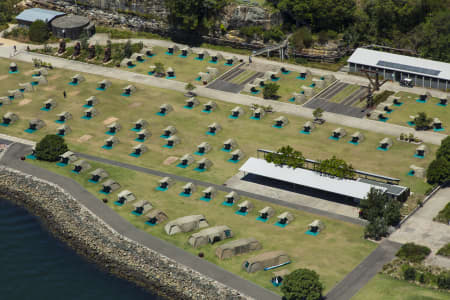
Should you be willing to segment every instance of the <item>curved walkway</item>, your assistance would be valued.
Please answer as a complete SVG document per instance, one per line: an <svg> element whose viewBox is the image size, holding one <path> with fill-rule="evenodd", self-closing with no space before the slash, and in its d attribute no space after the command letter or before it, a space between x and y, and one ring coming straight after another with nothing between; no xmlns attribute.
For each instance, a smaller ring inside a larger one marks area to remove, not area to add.
<svg viewBox="0 0 450 300"><path fill-rule="evenodd" d="M227 271L203 259L197 257L187 252L134 227L131 223L122 218L110 208L104 204L72 179L59 175L33 165L24 162L19 159L24 153L29 153L29 146L16 143L10 146L0 161L0 164L51 182L61 187L97 216L119 233L130 239L135 241L176 261L225 285L235 289L247 296L257 299L280 300L280 296L253 283Z"/></svg>
<svg viewBox="0 0 450 300"><path fill-rule="evenodd" d="M127 71L121 69L105 67L61 58L23 51L14 56L14 59L31 63L34 58L44 59L46 62L50 62L54 67L61 68L78 72L83 72L93 74L100 76L113 78L160 88L175 90L181 92L185 92L185 83L180 81L163 79ZM328 122L369 131L371 131L393 136L398 136L402 133L412 133L427 143L438 145L447 135L431 132L416 131L413 129L398 125L380 122L366 119L362 119L326 112L323 116ZM197 86L196 93L200 96L238 104L250 106L255 103L263 106L271 105L275 111L310 119L312 118L313 109L293 104L270 100L266 100L256 97L247 95L231 93L207 88L202 86ZM9 58L11 50L7 47L0 47L0 57Z"/></svg>

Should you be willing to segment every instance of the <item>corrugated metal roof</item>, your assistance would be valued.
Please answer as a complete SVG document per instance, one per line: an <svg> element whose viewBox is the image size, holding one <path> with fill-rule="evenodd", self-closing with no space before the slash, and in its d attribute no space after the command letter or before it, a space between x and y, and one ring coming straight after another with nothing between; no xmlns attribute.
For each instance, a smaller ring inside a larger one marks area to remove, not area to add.
<svg viewBox="0 0 450 300"><path fill-rule="evenodd" d="M361 48L357 48L347 61L350 63L360 64L364 65L397 71L442 79L450 80L450 64L442 62L419 58L407 56Z"/></svg>
<svg viewBox="0 0 450 300"><path fill-rule="evenodd" d="M354 180L337 178L321 174L317 172L300 168L295 169L286 167L277 166L264 160L251 157L241 166L240 171L249 173L296 184L324 191L335 193L341 195L361 199L365 199L371 188L375 188L385 192L386 188Z"/></svg>
<svg viewBox="0 0 450 300"><path fill-rule="evenodd" d="M21 12L16 18L18 20L29 22L33 22L37 20L41 20L47 23L51 22L55 17L59 16L66 15L65 13L56 11L38 8L30 8L32 9L27 9Z"/></svg>

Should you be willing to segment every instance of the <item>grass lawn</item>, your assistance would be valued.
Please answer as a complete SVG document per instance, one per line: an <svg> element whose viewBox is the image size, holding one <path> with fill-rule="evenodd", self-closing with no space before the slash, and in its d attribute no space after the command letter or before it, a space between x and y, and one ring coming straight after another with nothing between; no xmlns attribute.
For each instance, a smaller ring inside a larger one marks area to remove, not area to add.
<svg viewBox="0 0 450 300"><path fill-rule="evenodd" d="M223 142L229 138L235 138L240 149L249 156L256 156L256 150L261 148L274 150L288 144L302 152L305 157L313 159L325 159L335 155L349 162L357 169L402 179L401 184L411 187L412 191L423 194L430 186L423 180L407 175L411 164L425 167L431 162L437 147L429 144L430 153L423 159L413 158L416 145L395 141L391 149L386 152L377 150L378 144L385 135L362 131L366 138L364 142L357 146L347 143L350 138L346 137L339 141L335 141L328 138L333 130L339 126L328 122L316 129L309 135L298 133L307 119L289 116L290 123L283 129L272 128L273 119L281 115L277 113L269 114L260 121L250 120L250 107L243 107L246 113L237 120L229 119L230 111L235 105L217 101L218 109L210 114L201 113L202 107L197 107L191 110L183 108L186 99L181 93L137 84L137 92L130 97L121 96L122 88L130 83L112 79L112 86L106 91L96 91L97 82L104 78L85 74L86 81L77 86L72 86L68 84L74 72L58 69L50 71L48 78L49 86L37 87L37 92L25 94L25 98L31 101L27 105L18 99L0 108L0 116L9 111L18 113L20 121L8 127L0 126L0 132L37 141L47 134L54 134L59 124L54 122L58 113L69 111L74 117L66 123L72 128L72 133L66 136L66 140L72 150L87 153L125 162L220 184L237 173L243 161L236 164L227 161L230 157L229 153L220 151ZM162 163L170 156L179 157L187 153L195 153L197 145L205 141L211 144L213 150L206 155L214 164L208 172L200 173L193 171L194 167L183 169ZM2 59L0 63L0 77L3 88L0 95L7 95L7 90L17 88L19 82L27 82L31 80L32 65L18 62L19 74L7 74L9 61ZM139 158L129 156L133 146L137 145L135 132L131 131L132 123L141 118L149 120L149 129L153 135L145 143L150 150ZM103 122L113 116L118 119L123 128L117 133L120 143L111 150L102 150L107 130ZM181 143L172 149L162 148L166 141L160 137L164 128L173 124L179 131L175 134L181 139ZM100 103L95 106L100 114L90 120L82 120L84 99L96 95ZM46 127L32 134L24 133L31 118L40 118L46 122ZM175 110L163 118L155 114L162 103L170 103ZM207 125L217 121L223 128L216 136L207 135ZM56 99L57 105L55 109L48 112L40 110L43 102L50 98ZM90 135L91 139L84 141L79 140L83 135ZM344 127L350 135L357 130ZM69 97L63 100L62 93L64 89ZM198 97L201 103L206 103L209 99Z"/></svg>
<svg viewBox="0 0 450 300"><path fill-rule="evenodd" d="M415 101L419 98L419 95L410 93L402 92L398 92L395 96L401 97L401 102L403 102L403 105L399 107L394 106L392 107L394 111L388 116L389 118L388 122L404 126L408 126L407 122L413 120L408 116L414 116L420 112L425 112L428 117L434 118L436 117L440 119L443 125L444 129L441 133L449 134L450 124L450 105L445 107L437 105L439 103L439 99L437 98L428 99L426 103L419 103Z"/></svg>
<svg viewBox="0 0 450 300"><path fill-rule="evenodd" d="M221 267L274 291L280 293L279 288L275 288L270 282L272 271L263 271L251 274L241 271L241 264L247 258L266 251L275 250L285 250L290 256L292 263L284 268L291 270L304 267L316 270L328 291L368 255L372 250L376 249L376 244L363 239L363 227L295 210L287 209L281 206L271 205L276 211L276 216L286 210L292 212L296 219L285 228L274 226L275 218L269 219L266 224L256 220L258 215L257 211L266 206L264 202L242 197L240 201L249 200L255 205L254 209L246 216L236 215L237 205L226 207L220 204L224 199L225 193L220 192L209 202L200 201L202 186L189 198L178 196L184 183L178 182L167 191L163 192L156 191L157 182L160 178L153 176L97 163L91 162L92 170L98 167L105 169L111 177L121 184L121 189L113 194L106 196L98 192L101 188L100 184L88 183L89 171L78 175L70 172L70 167L59 167L54 163L26 160L29 162L48 169L56 173L72 178L88 189L91 193L100 199L109 198L108 205L114 209L118 214L132 223L137 227L151 234L170 242L179 247L196 255L200 252L204 252L205 258ZM225 225L230 227L235 235L234 239L250 237L254 237L262 243L264 249L248 254L235 257L230 260L221 261L214 255L216 246L231 240L222 241L213 246L209 245L196 249L192 248L187 242L188 238L192 233L185 233L169 236L165 232L162 224L152 227L145 224L146 218L132 215L133 203L128 203L120 208L112 203L117 200L117 193L123 189L127 189L133 192L139 200L148 200L156 208L161 209L169 216L169 220L188 215L197 214L204 214L210 226ZM325 230L315 237L305 234L308 224L315 219L321 219L326 226Z"/></svg>
<svg viewBox="0 0 450 300"><path fill-rule="evenodd" d="M351 299L354 300L377 300L381 299L386 300L445 300L450 298L450 293L417 286L408 282L391 278L386 275L378 274Z"/></svg>
<svg viewBox="0 0 450 300"><path fill-rule="evenodd" d="M359 87L361 86L353 85L349 85L346 87L341 91L332 97L329 101L339 103L346 99L347 98L352 94L361 88Z"/></svg>

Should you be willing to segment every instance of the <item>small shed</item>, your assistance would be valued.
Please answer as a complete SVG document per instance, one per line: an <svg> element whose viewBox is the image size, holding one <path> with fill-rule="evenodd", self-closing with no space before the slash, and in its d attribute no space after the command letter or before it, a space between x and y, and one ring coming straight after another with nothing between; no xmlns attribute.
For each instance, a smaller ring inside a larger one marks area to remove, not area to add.
<svg viewBox="0 0 450 300"><path fill-rule="evenodd" d="M158 187L162 189L166 189L175 184L174 180L172 178L168 177L164 177L158 181Z"/></svg>
<svg viewBox="0 0 450 300"><path fill-rule="evenodd" d="M58 122L63 123L68 120L72 119L72 117L71 113L70 113L66 111L58 114L57 115L57 121L60 121Z"/></svg>
<svg viewBox="0 0 450 300"><path fill-rule="evenodd" d="M152 210L146 215L147 219L147 223L153 225L159 224L165 222L168 218L168 216L162 210L158 209L153 209L155 210Z"/></svg>
<svg viewBox="0 0 450 300"><path fill-rule="evenodd" d="M207 84L212 78L211 74L203 72L199 72L198 74L198 78L196 80L200 81L204 84Z"/></svg>
<svg viewBox="0 0 450 300"><path fill-rule="evenodd" d="M8 112L4 114L2 118L2 124L5 125L10 125L19 120L19 118L17 114L10 112Z"/></svg>
<svg viewBox="0 0 450 300"><path fill-rule="evenodd" d="M9 66L9 72L12 73L17 73L18 71L18 67L16 63L15 62L11 62Z"/></svg>
<svg viewBox="0 0 450 300"><path fill-rule="evenodd" d="M163 137L167 138L173 135L177 132L177 128L176 130L175 126L170 125L166 127L163 131Z"/></svg>
<svg viewBox="0 0 450 300"><path fill-rule="evenodd" d="M62 164L71 164L77 161L78 159L74 152L70 151L66 151L66 152L60 155L59 158L59 162Z"/></svg>
<svg viewBox="0 0 450 300"><path fill-rule="evenodd" d="M240 199L240 196L234 191L233 191L229 193L225 196L225 202L229 204L233 204Z"/></svg>
<svg viewBox="0 0 450 300"><path fill-rule="evenodd" d="M91 96L85 100L85 107L90 107L94 106L99 103L99 102L96 96Z"/></svg>
<svg viewBox="0 0 450 300"><path fill-rule="evenodd" d="M425 178L426 176L426 169L422 167L419 167L415 165L410 165L410 167L411 171L408 174L412 176L414 176L420 178Z"/></svg>
<svg viewBox="0 0 450 300"><path fill-rule="evenodd" d="M149 130L145 129L142 130L138 132L136 132L137 138L135 140L140 142L144 142L147 138L151 136L151 134Z"/></svg>
<svg viewBox="0 0 450 300"><path fill-rule="evenodd" d="M135 66L134 61L132 59L128 58L125 58L121 61L120 66L122 67L126 67L131 68Z"/></svg>
<svg viewBox="0 0 450 300"><path fill-rule="evenodd" d="M425 93L420 95L419 99L422 101L426 101L427 99L432 97L431 93L428 91Z"/></svg>
<svg viewBox="0 0 450 300"><path fill-rule="evenodd" d="M212 161L206 158L203 158L198 161L197 160L197 165L196 170L199 171L205 171L212 167L213 164Z"/></svg>
<svg viewBox="0 0 450 300"><path fill-rule="evenodd" d="M391 109L392 104L385 102L381 102L383 103L378 104L376 108L376 110L382 111L386 111L384 112L388 113L392 112L392 107Z"/></svg>
<svg viewBox="0 0 450 300"><path fill-rule="evenodd" d="M177 52L178 50L179 52L179 48L178 45L174 44L170 46L169 46L166 53L169 54L173 54Z"/></svg>
<svg viewBox="0 0 450 300"><path fill-rule="evenodd" d="M211 54L211 58L210 62L215 63L216 63L220 60L223 60L224 58L224 56L220 53L213 53L215 54Z"/></svg>
<svg viewBox="0 0 450 300"><path fill-rule="evenodd" d="M258 78L254 79L252 83L255 85L260 86L258 87L264 88L265 86L265 79L263 78Z"/></svg>
<svg viewBox="0 0 450 300"><path fill-rule="evenodd" d="M313 122L309 121L307 121L303 126L303 132L308 133L309 133L314 130L315 126Z"/></svg>
<svg viewBox="0 0 450 300"><path fill-rule="evenodd" d="M231 151L231 156L230 161L237 162L241 160L244 156L244 153L239 149L237 149L232 152Z"/></svg>
<svg viewBox="0 0 450 300"><path fill-rule="evenodd" d="M105 145L107 148L111 148L116 145L120 142L118 138L114 136L112 136L106 139L105 140Z"/></svg>
<svg viewBox="0 0 450 300"><path fill-rule="evenodd" d="M143 154L148 151L148 147L146 145L142 144L137 144L139 145L133 146L132 150L132 154L135 156L139 156Z"/></svg>
<svg viewBox="0 0 450 300"><path fill-rule="evenodd" d="M7 97L2 96L1 98L0 96L0 105L9 105L11 104L11 100L10 98L6 96Z"/></svg>
<svg viewBox="0 0 450 300"><path fill-rule="evenodd" d="M222 129L221 125L216 122L213 123L209 125L208 126L208 131L207 133L211 135L214 135Z"/></svg>
<svg viewBox="0 0 450 300"><path fill-rule="evenodd" d="M235 56L226 56L225 59L226 60L225 65L231 66L232 65L238 61L238 58Z"/></svg>
<svg viewBox="0 0 450 300"><path fill-rule="evenodd" d="M345 129L341 128L336 128L332 133L332 137L338 139L342 138L342 137L346 136L346 132Z"/></svg>
<svg viewBox="0 0 450 300"><path fill-rule="evenodd" d="M440 96L438 105L445 106L447 105L450 99L450 95L445 95L445 94L441 96Z"/></svg>
<svg viewBox="0 0 450 300"><path fill-rule="evenodd" d="M258 219L265 221L272 217L275 213L275 211L272 207L268 206L267 206L262 209L258 211L259 215Z"/></svg>
<svg viewBox="0 0 450 300"><path fill-rule="evenodd" d="M170 136L167 140L166 146L170 148L175 146L179 144L182 141L175 135L171 135L173 136Z"/></svg>
<svg viewBox="0 0 450 300"><path fill-rule="evenodd" d="M32 130L38 130L42 128L46 125L44 121L40 119L31 119L29 122L29 129Z"/></svg>
<svg viewBox="0 0 450 300"><path fill-rule="evenodd" d="M85 160L81 159L76 161L73 163L73 171L77 173L80 173L86 171L91 168L91 165Z"/></svg>
<svg viewBox="0 0 450 300"><path fill-rule="evenodd" d="M393 144L392 140L393 139L385 137L387 138L383 138L379 143L379 148L383 150L387 150L391 148Z"/></svg>
<svg viewBox="0 0 450 300"><path fill-rule="evenodd" d="M84 116L87 120L88 119L95 117L98 113L98 111L93 107L89 108L84 111Z"/></svg>
<svg viewBox="0 0 450 300"><path fill-rule="evenodd" d="M305 94L299 93L294 92L293 94L292 92L292 98L290 100L291 102L295 102L297 104L304 104L302 103L306 102L306 98Z"/></svg>
<svg viewBox="0 0 450 300"><path fill-rule="evenodd" d="M313 80L312 80L315 85L315 87L321 89L325 88L326 84L326 82L324 80L313 78Z"/></svg>
<svg viewBox="0 0 450 300"><path fill-rule="evenodd" d="M27 83L19 83L19 90L21 90L23 92L34 92L34 88L32 84L29 82L25 82Z"/></svg>
<svg viewBox="0 0 450 300"><path fill-rule="evenodd" d="M442 121L441 123L440 119L436 118L434 118L432 124L433 128L437 130L442 129Z"/></svg>
<svg viewBox="0 0 450 300"><path fill-rule="evenodd" d="M218 69L216 68L211 67L207 67L207 73L211 75L212 78L216 77L219 73Z"/></svg>
<svg viewBox="0 0 450 300"><path fill-rule="evenodd" d="M136 198L134 194L130 191L128 190L124 190L119 193L118 192L117 200L118 198L117 203L122 205L128 203L126 202L131 202L135 200L136 200Z"/></svg>
<svg viewBox="0 0 450 300"><path fill-rule="evenodd" d="M147 57L151 57L154 56L153 47L149 46L146 46L142 48L140 52L141 53L147 56Z"/></svg>
<svg viewBox="0 0 450 300"><path fill-rule="evenodd" d="M195 162L195 161L194 157L190 154L186 154L180 158L180 162L179 166L184 167L186 167L190 165Z"/></svg>
<svg viewBox="0 0 450 300"><path fill-rule="evenodd" d="M169 222L164 226L165 232L169 235L173 235L182 232L189 232L203 228L208 227L209 225L206 219L203 215L193 215L189 216L185 216Z"/></svg>
<svg viewBox="0 0 450 300"><path fill-rule="evenodd" d="M428 147L424 144L423 144L419 146L418 146L415 151L415 156L420 157L424 157L425 155L428 151Z"/></svg>
<svg viewBox="0 0 450 300"><path fill-rule="evenodd" d="M196 107L201 103L194 97L192 97L190 98L185 101L186 103L185 107L188 108L192 108Z"/></svg>
<svg viewBox="0 0 450 300"><path fill-rule="evenodd" d="M307 98L309 98L315 95L316 93L314 88L309 86L302 86L301 88L304 94Z"/></svg>
<svg viewBox="0 0 450 300"><path fill-rule="evenodd" d="M140 200L133 205L134 207L133 214L139 216L145 214L153 208L152 204L148 201L144 200Z"/></svg>
<svg viewBox="0 0 450 300"><path fill-rule="evenodd" d="M31 76L35 77L43 75L46 76L48 75L48 69L46 68L37 68L39 69L35 69L31 72L33 72L33 75Z"/></svg>
<svg viewBox="0 0 450 300"><path fill-rule="evenodd" d="M133 130L136 131L140 131L146 128L147 128L148 124L149 123L145 120L143 119L138 119L137 121L133 123L134 125Z"/></svg>
<svg viewBox="0 0 450 300"><path fill-rule="evenodd" d="M364 135L360 132L358 131L353 134L352 133L351 139L351 143L358 144L364 141Z"/></svg>
<svg viewBox="0 0 450 300"><path fill-rule="evenodd" d="M263 247L260 242L254 238L250 237L251 238L244 238L232 241L224 244L217 247L215 253L218 258L222 260L231 258L234 256L247 253L253 251L259 250Z"/></svg>
<svg viewBox="0 0 450 300"><path fill-rule="evenodd" d="M102 91L107 89L108 88L112 85L111 81L105 79L101 81L100 81L97 83L98 85L97 89Z"/></svg>
<svg viewBox="0 0 450 300"><path fill-rule="evenodd" d="M289 123L288 119L284 116L281 116L275 119L274 120L274 124L273 126L277 128L281 128L285 126Z"/></svg>
<svg viewBox="0 0 450 300"><path fill-rule="evenodd" d="M172 111L173 111L173 107L169 104L162 104L159 109L160 109L158 114L163 115L165 115Z"/></svg>
<svg viewBox="0 0 450 300"><path fill-rule="evenodd" d="M48 82L45 76L41 75L42 76L33 77L32 82L31 84L34 85L47 85L48 83Z"/></svg>
<svg viewBox="0 0 450 300"><path fill-rule="evenodd" d="M182 192L181 193L185 195L190 195L194 193L196 189L195 185L191 182L186 183L182 188Z"/></svg>
<svg viewBox="0 0 450 300"><path fill-rule="evenodd" d="M123 88L123 95L128 96L129 96L136 92L136 87L133 85L129 85Z"/></svg>
<svg viewBox="0 0 450 300"><path fill-rule="evenodd" d="M181 47L181 52L180 56L185 57L186 57L190 54L192 53L192 49L189 47L183 47L182 49Z"/></svg>
<svg viewBox="0 0 450 300"><path fill-rule="evenodd" d="M201 230L200 232L192 234L188 239L188 243L195 248L201 247L201 246L209 244L213 244L220 241L233 237L233 233L231 229L227 226L221 225L223 226L217 226Z"/></svg>
<svg viewBox="0 0 450 300"><path fill-rule="evenodd" d="M239 106L234 107L231 111L231 117L233 118L237 118L242 115L244 114L244 110Z"/></svg>
<svg viewBox="0 0 450 300"><path fill-rule="evenodd" d="M175 72L173 68L171 67L170 66L167 70L167 77L170 78L175 78L176 76L175 77Z"/></svg>
<svg viewBox="0 0 450 300"><path fill-rule="evenodd" d="M308 69L303 69L299 71L299 75L298 78L305 79L308 77L312 76L312 74L310 70Z"/></svg>
<svg viewBox="0 0 450 300"><path fill-rule="evenodd" d="M375 110L371 112L370 113L369 118L373 120L381 120L386 119L385 114L384 116L385 112L383 111Z"/></svg>
<svg viewBox="0 0 450 300"><path fill-rule="evenodd" d="M209 56L209 52L205 50L199 50L197 51L196 52L197 55L196 60L202 60Z"/></svg>
<svg viewBox="0 0 450 300"><path fill-rule="evenodd" d="M65 124L62 125L58 127L57 128L57 135L61 136L65 136L71 133L72 131L70 127L71 126L69 126Z"/></svg>
<svg viewBox="0 0 450 300"><path fill-rule="evenodd" d="M107 178L109 175L105 170L101 168L98 168L88 174L92 177L88 180L93 183L97 183Z"/></svg>
<svg viewBox="0 0 450 300"><path fill-rule="evenodd" d="M217 104L213 101L208 101L204 106L203 112L208 112L208 113L213 111L217 108Z"/></svg>
<svg viewBox="0 0 450 300"><path fill-rule="evenodd" d="M51 110L55 108L57 105L56 101L52 99L48 99L47 101L43 102L43 109L47 110Z"/></svg>
<svg viewBox="0 0 450 300"><path fill-rule="evenodd" d="M213 187L209 187L207 188L202 191L203 195L202 198L204 199L211 200L216 194L216 189Z"/></svg>
<svg viewBox="0 0 450 300"><path fill-rule="evenodd" d="M228 151L230 151L236 148L238 145L236 141L233 139L231 138L227 140L223 143L223 150Z"/></svg>
<svg viewBox="0 0 450 300"><path fill-rule="evenodd" d="M265 114L265 110L261 108L255 108L257 109L253 110L252 114L252 118L258 120L259 120L263 118Z"/></svg>
<svg viewBox="0 0 450 300"><path fill-rule="evenodd" d="M283 212L283 213L277 216L278 222L278 223L282 225L286 225L290 223L294 220L294 215L292 213L288 212Z"/></svg>
<svg viewBox="0 0 450 300"><path fill-rule="evenodd" d="M336 77L332 74L327 74L323 76L323 78L327 85L328 84L329 84L335 81L336 81Z"/></svg>
<svg viewBox="0 0 450 300"><path fill-rule="evenodd" d="M197 150L196 154L200 154L202 155L208 153L212 149L211 145L207 142L203 142L197 146Z"/></svg>
<svg viewBox="0 0 450 300"><path fill-rule="evenodd" d="M251 83L247 83L244 87L243 91L248 93L252 93L254 94L259 92L261 90L258 90L258 86L254 84Z"/></svg>
<svg viewBox="0 0 450 300"><path fill-rule="evenodd" d="M243 214L247 214L249 212L253 209L253 205L250 201L246 200L238 204L239 209L238 212Z"/></svg>
<svg viewBox="0 0 450 300"><path fill-rule="evenodd" d="M272 251L270 252L266 252L250 258L243 262L242 266L244 270L248 272L248 273L252 273L263 270L268 270L285 265L290 263L290 259L286 252L282 251Z"/></svg>
<svg viewBox="0 0 450 300"><path fill-rule="evenodd" d="M120 131L121 127L120 123L119 123L116 121L106 126L108 131L106 132L109 134L115 134Z"/></svg>
<svg viewBox="0 0 450 300"><path fill-rule="evenodd" d="M317 220L317 219L308 225L308 231L312 233L318 233L322 231L325 227L324 223L320 220Z"/></svg>
<svg viewBox="0 0 450 300"><path fill-rule="evenodd" d="M85 80L84 76L80 74L77 74L71 78L71 84L76 85L77 85L85 81Z"/></svg>
<svg viewBox="0 0 450 300"><path fill-rule="evenodd" d="M273 276L271 280L272 284L276 287L280 286L281 285L283 280L284 280L284 277L291 273L290 271L286 269L284 269L277 271L273 272Z"/></svg>
<svg viewBox="0 0 450 300"><path fill-rule="evenodd" d="M107 179L102 185L102 189L101 192L105 194L109 194L109 193L114 191L120 188L120 184L117 182L111 179Z"/></svg>
<svg viewBox="0 0 450 300"><path fill-rule="evenodd" d="M145 61L144 54L140 53L133 53L130 58L135 61L141 63Z"/></svg>
<svg viewBox="0 0 450 300"><path fill-rule="evenodd" d="M9 90L8 93L10 98L13 99L23 99L24 97L23 93L18 89L14 89L16 90Z"/></svg>

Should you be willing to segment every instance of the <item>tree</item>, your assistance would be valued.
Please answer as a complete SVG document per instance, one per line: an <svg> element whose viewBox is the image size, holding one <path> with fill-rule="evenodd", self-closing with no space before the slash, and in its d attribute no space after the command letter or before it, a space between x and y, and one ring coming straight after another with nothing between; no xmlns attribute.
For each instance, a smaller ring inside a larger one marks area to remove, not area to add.
<svg viewBox="0 0 450 300"><path fill-rule="evenodd" d="M316 167L316 171L334 176L341 178L353 178L355 175L354 170L351 164L347 164L344 160L340 159L335 156L334 155L331 159L327 159L319 162L319 163Z"/></svg>
<svg viewBox="0 0 450 300"><path fill-rule="evenodd" d="M328 32L329 31L322 30L318 35L318 39L319 43L323 45L327 43L329 39Z"/></svg>
<svg viewBox="0 0 450 300"><path fill-rule="evenodd" d="M273 99L277 97L277 92L280 86L278 84L274 83L269 83L264 86L263 95L264 99Z"/></svg>
<svg viewBox="0 0 450 300"><path fill-rule="evenodd" d="M155 65L154 72L156 76L164 76L165 72L164 64L160 62L155 62Z"/></svg>
<svg viewBox="0 0 450 300"><path fill-rule="evenodd" d="M316 120L320 120L322 118L324 110L323 109L319 107L320 108L316 108L313 112L313 115L315 119Z"/></svg>
<svg viewBox="0 0 450 300"><path fill-rule="evenodd" d="M197 87L190 82L188 82L185 86L185 90L186 90L188 95L191 96L195 96L195 93L193 92L196 88Z"/></svg>
<svg viewBox="0 0 450 300"><path fill-rule="evenodd" d="M367 224L364 230L364 234L365 238L371 238L377 240L381 239L383 237L387 236L388 231L388 227L385 220L382 217L378 217L373 220Z"/></svg>
<svg viewBox="0 0 450 300"><path fill-rule="evenodd" d="M417 117L414 118L415 128L417 130L425 130L429 129L432 122L433 121L432 118L428 118L425 112L419 112L417 116Z"/></svg>
<svg viewBox="0 0 450 300"><path fill-rule="evenodd" d="M40 20L36 20L30 25L29 32L29 39L34 42L42 43L48 40L50 35L48 26L47 25L44 21Z"/></svg>
<svg viewBox="0 0 450 300"><path fill-rule="evenodd" d="M427 172L427 181L428 183L433 185L438 184L442 184L450 180L450 161L444 158L443 156L432 161L428 167Z"/></svg>
<svg viewBox="0 0 450 300"><path fill-rule="evenodd" d="M279 148L276 153L270 153L266 154L265 158L267 162L282 166L286 165L287 166L295 169L303 166L305 162L305 158L301 152L293 149L290 145Z"/></svg>
<svg viewBox="0 0 450 300"><path fill-rule="evenodd" d="M442 158L448 161L450 161L450 138L448 135L446 138L441 141L441 144L437 151L436 156L436 158Z"/></svg>
<svg viewBox="0 0 450 300"><path fill-rule="evenodd" d="M324 288L320 280L319 275L315 271L307 269L298 269L285 276L281 289L284 295L287 300L318 300L322 298L322 293Z"/></svg>
<svg viewBox="0 0 450 300"><path fill-rule="evenodd" d="M37 143L35 151L36 151L36 155L37 159L47 161L53 162L59 160L60 155L68 151L68 148L63 138L57 135L46 135L41 141Z"/></svg>
<svg viewBox="0 0 450 300"><path fill-rule="evenodd" d="M127 58L130 58L132 54L132 47L131 42L129 39L125 44L123 50L123 56Z"/></svg>
<svg viewBox="0 0 450 300"><path fill-rule="evenodd" d="M304 47L308 48L312 46L313 41L312 37L311 32L307 27L302 27L298 29L291 35L290 42L294 47L295 51L301 51Z"/></svg>

